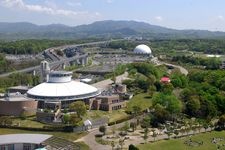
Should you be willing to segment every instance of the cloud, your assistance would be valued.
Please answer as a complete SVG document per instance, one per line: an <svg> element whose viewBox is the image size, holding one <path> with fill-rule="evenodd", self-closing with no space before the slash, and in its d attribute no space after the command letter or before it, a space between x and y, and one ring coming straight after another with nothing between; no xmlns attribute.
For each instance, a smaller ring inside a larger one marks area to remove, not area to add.
<svg viewBox="0 0 225 150"><path fill-rule="evenodd" d="M219 15L215 18L220 21L224 21L225 20L224 16L220 15Z"/></svg>
<svg viewBox="0 0 225 150"><path fill-rule="evenodd" d="M154 19L159 22L163 21L163 18L160 16L155 16Z"/></svg>
<svg viewBox="0 0 225 150"><path fill-rule="evenodd" d="M35 12L48 14L51 15L59 15L69 17L87 16L88 17L97 17L101 14L94 12L95 13L90 13L87 11L75 11L63 9L59 9L48 6L39 5L35 4L36 5L31 4L27 4L22 0L1 0L0 5L1 5L8 8L18 9L23 10Z"/></svg>

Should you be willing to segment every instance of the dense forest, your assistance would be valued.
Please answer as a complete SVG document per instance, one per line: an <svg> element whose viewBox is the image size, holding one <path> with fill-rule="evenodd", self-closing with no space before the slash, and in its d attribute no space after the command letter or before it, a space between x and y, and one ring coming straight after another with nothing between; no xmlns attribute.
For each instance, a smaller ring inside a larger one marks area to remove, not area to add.
<svg viewBox="0 0 225 150"><path fill-rule="evenodd" d="M214 39L216 40L210 39L195 40L189 39L184 39L182 40L161 40L139 41L115 41L111 42L108 46L111 48L117 49L121 48L127 50L132 50L139 44L143 44L143 43L148 45L156 52L165 51L163 52L172 51L187 50L191 51L202 52L210 54L225 54L225 40L221 39ZM93 38L93 39L70 40L45 40L47 39L39 40L28 40L14 41L8 42L0 41L0 53L15 54L36 54L48 48L67 44L71 44L89 42L100 40L101 39L97 39Z"/></svg>
<svg viewBox="0 0 225 150"><path fill-rule="evenodd" d="M221 64L221 60L218 58L204 58L198 57L186 56L182 55L184 56L173 56L172 58L172 62L181 63L190 64L192 65L203 66L207 69L210 69L215 70L220 68Z"/></svg>
<svg viewBox="0 0 225 150"><path fill-rule="evenodd" d="M0 80L0 92L4 92L4 90L8 88L8 87L20 85L25 85L34 86L38 84L39 84L39 76L33 76L32 74L20 73L15 73L17 74L13 74L7 77L1 77Z"/></svg>
<svg viewBox="0 0 225 150"><path fill-rule="evenodd" d="M36 54L41 52L46 49L51 47L60 46L68 44L73 44L80 43L91 42L99 40L100 39L96 39L92 38L94 39L89 39L71 40L49 40L45 39L41 40L28 40L12 41L8 42L2 41L0 41L0 53L13 54Z"/></svg>
<svg viewBox="0 0 225 150"><path fill-rule="evenodd" d="M189 118L194 117L200 119L206 120L210 120L225 113L225 72L221 70L190 70L188 77L176 71L171 74L166 74L165 70L155 67L150 64L144 63L136 63L128 65L128 69L129 75L134 78L131 80L125 80L123 83L127 85L128 89L132 92L136 94L141 93L148 93L152 100L152 106L153 107L149 108L154 110L150 118L151 118L150 122L152 126L157 126L161 123L164 123L168 120L175 120L184 114ZM164 75L170 76L171 82L166 84L159 82L159 79Z"/></svg>
<svg viewBox="0 0 225 150"><path fill-rule="evenodd" d="M194 39L196 40L188 39L185 39L181 40L159 40L151 41L151 46L157 50L157 51L161 51L178 50L187 50L192 51L201 52L209 54L225 54L225 40L221 39Z"/></svg>
<svg viewBox="0 0 225 150"><path fill-rule="evenodd" d="M190 72L189 77L188 75L189 82L188 87L184 88L180 95L181 96L181 100L186 104L185 111L188 115L196 117L211 118L225 113L225 81L225 72L220 70L214 71L210 70L206 71L193 70L195 71Z"/></svg>
<svg viewBox="0 0 225 150"><path fill-rule="evenodd" d="M12 68L9 67L10 62L6 60L4 55L2 54L0 54L0 73L3 73L8 71L12 69Z"/></svg>
<svg viewBox="0 0 225 150"><path fill-rule="evenodd" d="M114 48L121 48L127 50L132 50L139 44L143 43L151 47L152 50L156 52L161 52L176 51L187 50L192 51L201 52L209 54L225 54L225 40L223 39L183 39L181 40L159 40L141 41L121 41L111 42L109 45L109 47Z"/></svg>

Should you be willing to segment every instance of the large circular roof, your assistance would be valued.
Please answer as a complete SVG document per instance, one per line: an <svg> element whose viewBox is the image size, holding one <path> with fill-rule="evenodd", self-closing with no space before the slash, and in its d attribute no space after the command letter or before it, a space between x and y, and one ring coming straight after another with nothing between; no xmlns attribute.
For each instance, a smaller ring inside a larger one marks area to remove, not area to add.
<svg viewBox="0 0 225 150"><path fill-rule="evenodd" d="M152 53L151 49L146 45L142 44L135 47L137 48L134 49L134 53L139 54L151 54Z"/></svg>
<svg viewBox="0 0 225 150"><path fill-rule="evenodd" d="M57 73L59 74L53 73L48 77L50 77L48 82L45 82L38 85L29 90L28 90L27 94L29 98L30 97L34 98L38 100L56 100L54 99L63 100L70 100L83 99L93 97L99 95L100 93L98 89L90 85L80 82L74 81L69 79L68 74L63 73Z"/></svg>

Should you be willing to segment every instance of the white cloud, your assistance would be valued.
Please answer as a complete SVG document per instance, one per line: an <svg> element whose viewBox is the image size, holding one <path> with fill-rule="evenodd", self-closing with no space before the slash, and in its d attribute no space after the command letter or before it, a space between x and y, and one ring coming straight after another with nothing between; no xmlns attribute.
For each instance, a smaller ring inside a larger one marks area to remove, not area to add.
<svg viewBox="0 0 225 150"><path fill-rule="evenodd" d="M23 10L35 12L48 14L51 15L59 15L69 17L77 17L81 16L92 17L97 17L101 14L94 12L95 13L90 13L87 11L75 11L63 9L59 9L48 6L38 5L27 4L22 0L1 0L0 2L0 6L1 5L8 8L18 9Z"/></svg>
<svg viewBox="0 0 225 150"><path fill-rule="evenodd" d="M220 15L219 14L216 18L217 20L224 21L225 20L224 16Z"/></svg>
<svg viewBox="0 0 225 150"><path fill-rule="evenodd" d="M163 21L163 20L162 16L155 16L154 19L159 22Z"/></svg>

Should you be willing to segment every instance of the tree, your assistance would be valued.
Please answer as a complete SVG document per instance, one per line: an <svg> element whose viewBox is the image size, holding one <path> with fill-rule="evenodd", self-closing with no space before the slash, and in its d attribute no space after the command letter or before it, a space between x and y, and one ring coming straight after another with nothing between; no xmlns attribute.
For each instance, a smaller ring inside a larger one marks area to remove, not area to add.
<svg viewBox="0 0 225 150"><path fill-rule="evenodd" d="M133 106L132 108L133 114L136 119L137 125L139 125L138 113L139 115L141 112L141 108L138 106Z"/></svg>
<svg viewBox="0 0 225 150"><path fill-rule="evenodd" d="M130 144L128 150L140 150L132 144Z"/></svg>
<svg viewBox="0 0 225 150"><path fill-rule="evenodd" d="M104 136L106 134L106 130L107 130L106 126L100 126L99 129L100 132L103 133Z"/></svg>
<svg viewBox="0 0 225 150"><path fill-rule="evenodd" d="M166 84L163 84L162 87L161 91L165 94L171 94L174 88L172 84L170 83Z"/></svg>
<svg viewBox="0 0 225 150"><path fill-rule="evenodd" d="M74 102L69 105L69 109L73 111L77 111L76 112L78 116L79 117L80 117L86 114L87 110L86 109L85 103L82 101L77 101L75 102Z"/></svg>
<svg viewBox="0 0 225 150"><path fill-rule="evenodd" d="M154 106L155 110L153 113L152 117L151 118L151 124L153 127L157 127L159 123L163 124L167 120L170 118L169 112L161 105L159 104L157 104Z"/></svg>
<svg viewBox="0 0 225 150"><path fill-rule="evenodd" d="M209 122L209 124L210 132L211 132L214 126L215 125L211 122Z"/></svg>
<svg viewBox="0 0 225 150"><path fill-rule="evenodd" d="M201 106L200 105L199 97L195 96L191 96L190 100L187 101L186 106L186 113L192 116L195 116L199 110Z"/></svg>
<svg viewBox="0 0 225 150"><path fill-rule="evenodd" d="M111 141L112 150L113 150L115 146L115 142L113 141Z"/></svg>
<svg viewBox="0 0 225 150"><path fill-rule="evenodd" d="M174 87L178 87L183 88L187 86L188 81L186 76L182 74L176 73L174 73L173 75L172 73L171 82L172 83Z"/></svg>
<svg viewBox="0 0 225 150"><path fill-rule="evenodd" d="M69 122L74 125L77 126L81 124L82 119L76 114L72 114L71 113Z"/></svg>
<svg viewBox="0 0 225 150"><path fill-rule="evenodd" d="M209 126L208 123L205 123L204 122L203 127L205 130L206 133L206 129L207 130Z"/></svg>
<svg viewBox="0 0 225 150"><path fill-rule="evenodd" d="M155 130L152 130L153 133L152 136L154 138L154 142L157 136L157 134Z"/></svg>
<svg viewBox="0 0 225 150"><path fill-rule="evenodd" d="M161 106L165 107L167 111L168 111L172 114L177 114L181 112L182 108L182 104L180 100L178 100L176 96L171 94L172 95L168 94L170 95L163 93L159 93L154 95L152 100L153 106L156 106L156 104L160 104Z"/></svg>
<svg viewBox="0 0 225 150"><path fill-rule="evenodd" d="M225 114L221 116L220 117L217 124L219 127L219 128L223 130L224 128L225 130Z"/></svg>
<svg viewBox="0 0 225 150"><path fill-rule="evenodd" d="M148 137L148 133L149 131L147 127L144 129L144 133L143 138L145 140L145 144L146 142Z"/></svg>
<svg viewBox="0 0 225 150"><path fill-rule="evenodd" d="M141 126L144 127L149 127L150 125L151 119L149 115L147 116L145 116L145 119L144 117L141 123Z"/></svg>
<svg viewBox="0 0 225 150"><path fill-rule="evenodd" d="M148 93L151 98L154 94L156 90L156 87L154 85L150 85L148 89Z"/></svg>
<svg viewBox="0 0 225 150"><path fill-rule="evenodd" d="M138 106L133 106L132 109L133 112L135 117L141 112L141 108Z"/></svg>
<svg viewBox="0 0 225 150"><path fill-rule="evenodd" d="M119 139L119 143L121 150L123 149L124 141L124 139Z"/></svg>
<svg viewBox="0 0 225 150"><path fill-rule="evenodd" d="M198 129L198 126L197 125L193 125L192 128L194 136L195 135Z"/></svg>
<svg viewBox="0 0 225 150"><path fill-rule="evenodd" d="M127 132L129 128L129 123L126 121L123 127L123 129L127 135Z"/></svg>
<svg viewBox="0 0 225 150"><path fill-rule="evenodd" d="M113 124L112 129L113 136L115 136L116 130L116 126L114 125Z"/></svg>
<svg viewBox="0 0 225 150"><path fill-rule="evenodd" d="M130 127L131 127L133 132L136 130L137 124L138 123L132 122L130 123Z"/></svg>
<svg viewBox="0 0 225 150"><path fill-rule="evenodd" d="M174 130L174 134L175 134L177 138L179 134L179 130Z"/></svg>
<svg viewBox="0 0 225 150"><path fill-rule="evenodd" d="M64 115L63 116L63 121L65 124L69 124L71 119L70 115L66 114Z"/></svg>

